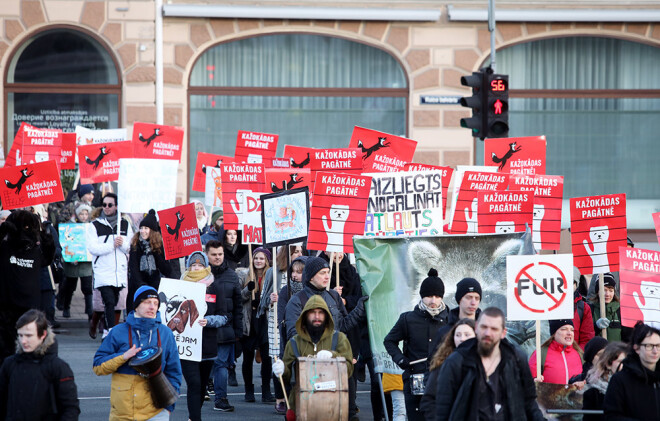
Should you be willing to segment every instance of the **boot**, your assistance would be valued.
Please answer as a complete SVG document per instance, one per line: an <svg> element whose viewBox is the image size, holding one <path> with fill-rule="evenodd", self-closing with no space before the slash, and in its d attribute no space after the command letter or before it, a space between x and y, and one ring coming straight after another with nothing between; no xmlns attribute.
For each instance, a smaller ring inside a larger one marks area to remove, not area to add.
<svg viewBox="0 0 660 421"><path fill-rule="evenodd" d="M251 384L250 385L246 384L245 387L245 396L244 400L247 402L254 402L256 401L254 393L254 386L255 385Z"/></svg>
<svg viewBox="0 0 660 421"><path fill-rule="evenodd" d="M89 323L89 335L92 339L96 339L97 335L97 331L98 325L103 313L97 312L93 312L92 316Z"/></svg>
<svg viewBox="0 0 660 421"><path fill-rule="evenodd" d="M269 383L265 385L262 385L262 403L269 403L267 404L273 403L277 400L275 398L271 393L270 389L270 385Z"/></svg>
<svg viewBox="0 0 660 421"><path fill-rule="evenodd" d="M91 317L93 313L93 298L92 294L89 294L84 296L85 306L85 312L91 319Z"/></svg>

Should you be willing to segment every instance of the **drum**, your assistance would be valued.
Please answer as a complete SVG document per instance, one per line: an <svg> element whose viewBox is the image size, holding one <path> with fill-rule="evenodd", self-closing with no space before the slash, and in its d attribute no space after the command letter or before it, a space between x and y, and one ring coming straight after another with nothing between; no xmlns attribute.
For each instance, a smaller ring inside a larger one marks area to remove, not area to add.
<svg viewBox="0 0 660 421"><path fill-rule="evenodd" d="M348 421L348 379L346 361L343 357L328 359L320 359L305 357L300 357L295 365L296 384L295 388L296 404L296 421L309 420L340 421Z"/></svg>
<svg viewBox="0 0 660 421"><path fill-rule="evenodd" d="M173 404L178 399L178 394L169 381L162 372L161 368L162 356L162 349L159 347L150 347L142 350L129 360L129 366L133 368L143 377L148 379L149 387L154 405L156 408L165 408Z"/></svg>

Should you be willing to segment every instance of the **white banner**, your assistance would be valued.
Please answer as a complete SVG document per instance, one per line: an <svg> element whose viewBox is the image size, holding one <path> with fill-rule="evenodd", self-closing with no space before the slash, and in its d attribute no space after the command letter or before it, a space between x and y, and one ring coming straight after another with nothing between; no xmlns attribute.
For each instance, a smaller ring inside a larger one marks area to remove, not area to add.
<svg viewBox="0 0 660 421"><path fill-rule="evenodd" d="M176 199L177 173L178 162L174 160L144 159L125 158L120 160L120 166L118 182L118 208L121 213L139 213L146 212L150 209L158 211L174 207Z"/></svg>
<svg viewBox="0 0 660 421"><path fill-rule="evenodd" d="M257 193L247 190L240 190L236 192L238 198L242 192L243 198L243 204L240 206L243 212L239 219L239 223L242 228L242 244L263 244L261 213L261 202L260 198L263 193Z"/></svg>
<svg viewBox="0 0 660 421"><path fill-rule="evenodd" d="M79 145L84 145L109 142L113 142L131 140L128 136L126 128L113 129L93 130L80 126L75 126L76 142Z"/></svg>

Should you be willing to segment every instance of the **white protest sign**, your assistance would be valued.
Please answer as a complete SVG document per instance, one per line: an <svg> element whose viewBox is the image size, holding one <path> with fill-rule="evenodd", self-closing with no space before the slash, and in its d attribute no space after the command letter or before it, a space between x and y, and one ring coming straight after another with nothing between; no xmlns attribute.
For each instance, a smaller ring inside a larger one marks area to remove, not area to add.
<svg viewBox="0 0 660 421"><path fill-rule="evenodd" d="M240 208L244 210L239 219L239 224L242 228L242 244L263 244L261 213L261 202L260 198L263 193L258 193L247 190L237 190L237 197L239 197L242 192L243 196L243 204Z"/></svg>
<svg viewBox="0 0 660 421"><path fill-rule="evenodd" d="M79 145L83 145L130 140L128 136L126 128L112 129L93 130L80 126L75 126L76 142Z"/></svg>
<svg viewBox="0 0 660 421"><path fill-rule="evenodd" d="M202 355L202 332L203 328L198 321L203 318L207 309L206 300L206 286L202 284L173 279L161 278L159 289L161 319L172 331L175 338L180 359L195 361L201 361Z"/></svg>
<svg viewBox="0 0 660 421"><path fill-rule="evenodd" d="M137 213L146 212L150 209L158 211L174 207L176 199L177 173L178 162L173 160L147 159L121 158L118 182L118 207L120 212L127 213Z"/></svg>
<svg viewBox="0 0 660 421"><path fill-rule="evenodd" d="M541 255L507 256L506 266L507 274L507 320L540 320L573 319L574 310L573 301L573 254L558 254L556 255Z"/></svg>

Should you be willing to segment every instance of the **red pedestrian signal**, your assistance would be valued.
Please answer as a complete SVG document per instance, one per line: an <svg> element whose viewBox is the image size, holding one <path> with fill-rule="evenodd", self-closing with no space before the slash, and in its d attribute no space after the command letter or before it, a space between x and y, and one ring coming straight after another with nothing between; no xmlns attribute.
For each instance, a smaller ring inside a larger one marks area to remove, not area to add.
<svg viewBox="0 0 660 421"><path fill-rule="evenodd" d="M484 130L487 138L495 138L508 137L509 128L508 123L508 98L509 94L508 89L508 75L503 75L495 74L491 71L486 73L488 78L487 101L487 107L486 124Z"/></svg>

